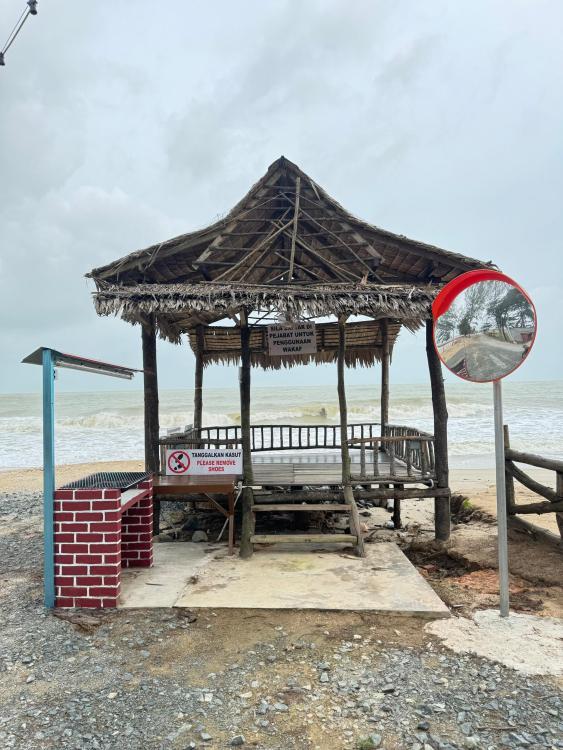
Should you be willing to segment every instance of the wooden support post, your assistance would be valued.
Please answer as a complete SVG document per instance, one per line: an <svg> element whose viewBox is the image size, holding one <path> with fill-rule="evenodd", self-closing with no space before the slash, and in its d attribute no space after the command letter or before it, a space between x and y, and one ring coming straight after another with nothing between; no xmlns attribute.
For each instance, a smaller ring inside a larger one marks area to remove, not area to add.
<svg viewBox="0 0 563 750"><path fill-rule="evenodd" d="M438 488L449 488L449 483L447 427L448 415L441 364L434 346L433 333L433 320L429 318L426 322L426 349L431 385L434 420L434 438L436 483ZM435 538L444 541L448 540L450 536L450 496L435 497Z"/></svg>
<svg viewBox="0 0 563 750"><path fill-rule="evenodd" d="M503 426L504 437L505 459L505 478L506 498L507 516L515 513L515 497L514 478L510 472L506 468L506 451L510 449L510 438L508 425Z"/></svg>
<svg viewBox="0 0 563 750"><path fill-rule="evenodd" d="M347 407L345 387L345 360L346 338L346 317L342 316L338 318L339 332L339 341L337 365L338 391L340 418L340 433L341 451L343 492L345 503L350 506L350 524L352 534L357 537L356 552L359 556L364 556L364 548L359 515L351 484L351 472L348 442Z"/></svg>
<svg viewBox="0 0 563 750"><path fill-rule="evenodd" d="M382 339L381 379L381 436L385 435L389 420L389 387L390 365L389 334L388 319L382 319L380 324Z"/></svg>
<svg viewBox="0 0 563 750"><path fill-rule="evenodd" d="M147 315L142 322L142 345L144 388L144 426L145 448L145 469L155 474L159 473L159 404L157 370L156 339L156 323L154 315ZM156 500L153 505L153 534L159 534L160 502Z"/></svg>
<svg viewBox="0 0 563 750"><path fill-rule="evenodd" d="M401 518L401 499L398 497L394 497L393 504L393 515L392 517L394 529L400 529L402 525ZM394 489L404 490L404 484L395 484Z"/></svg>
<svg viewBox="0 0 563 750"><path fill-rule="evenodd" d="M253 476L251 454L250 399L251 379L250 330L248 323L248 310L241 310L240 319L241 353L240 382L240 399L241 433L243 456L243 484L244 488L242 494L242 526L240 548L240 558L249 558L253 553L252 537L254 533L253 492L251 486L253 482Z"/></svg>
<svg viewBox="0 0 563 750"><path fill-rule="evenodd" d="M196 341L195 364L194 391L194 404L193 427L197 437L199 437L199 431L202 426L202 420L203 398L202 399L203 377L204 329L203 325L199 324L196 328Z"/></svg>
<svg viewBox="0 0 563 750"><path fill-rule="evenodd" d="M342 316L338 318L339 332L339 343L337 363L337 383L340 417L340 433L341 449L342 471L342 482L344 486L349 485L351 481L350 474L350 460L348 442L347 411L347 406L345 388L345 358L346 336L346 317Z"/></svg>

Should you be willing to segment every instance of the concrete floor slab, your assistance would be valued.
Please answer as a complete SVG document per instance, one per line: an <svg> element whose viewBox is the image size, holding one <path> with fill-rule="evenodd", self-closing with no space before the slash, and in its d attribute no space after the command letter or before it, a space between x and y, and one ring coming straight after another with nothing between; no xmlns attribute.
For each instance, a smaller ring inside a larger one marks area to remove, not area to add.
<svg viewBox="0 0 563 750"><path fill-rule="evenodd" d="M177 600L191 583L192 577L196 576L198 569L208 563L210 554L205 552L207 545L191 543L165 543L154 545L154 563L153 568L123 569L121 576L121 587L120 608L154 608L175 606Z"/></svg>
<svg viewBox="0 0 563 750"><path fill-rule="evenodd" d="M302 550L294 546L258 549L250 560L242 560L237 556L228 556L223 545L212 548L208 545L176 542L155 545L155 564L152 569L123 572L121 607L157 607L290 609L342 610L425 616L433 618L449 616L449 610L394 543L381 543L366 545L366 558L357 558L347 549L328 551L324 548Z"/></svg>

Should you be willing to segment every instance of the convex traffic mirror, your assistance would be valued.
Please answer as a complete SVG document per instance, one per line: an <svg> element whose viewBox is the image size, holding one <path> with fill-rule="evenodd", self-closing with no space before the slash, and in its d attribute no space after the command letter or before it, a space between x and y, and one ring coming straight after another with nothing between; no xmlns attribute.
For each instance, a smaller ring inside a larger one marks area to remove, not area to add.
<svg viewBox="0 0 563 750"><path fill-rule="evenodd" d="M498 380L513 372L528 356L536 335L536 316L533 304L522 288L509 278L498 272L475 272L474 278L469 278L473 273L466 274L462 277L449 284L437 298L434 304L434 337L436 349L441 360L447 368L462 379L477 382L486 382ZM488 275L493 278L478 278Z"/></svg>

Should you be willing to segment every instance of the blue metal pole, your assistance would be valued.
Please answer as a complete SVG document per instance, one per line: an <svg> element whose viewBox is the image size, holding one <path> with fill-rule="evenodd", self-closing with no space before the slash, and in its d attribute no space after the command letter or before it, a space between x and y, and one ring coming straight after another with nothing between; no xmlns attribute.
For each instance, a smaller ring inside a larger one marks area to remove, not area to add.
<svg viewBox="0 0 563 750"><path fill-rule="evenodd" d="M54 534L54 504L55 470L54 429L54 378L55 374L53 352L49 349L44 349L42 354L43 374L43 468L44 490L43 513L44 519L44 602L46 608L53 608L55 604Z"/></svg>

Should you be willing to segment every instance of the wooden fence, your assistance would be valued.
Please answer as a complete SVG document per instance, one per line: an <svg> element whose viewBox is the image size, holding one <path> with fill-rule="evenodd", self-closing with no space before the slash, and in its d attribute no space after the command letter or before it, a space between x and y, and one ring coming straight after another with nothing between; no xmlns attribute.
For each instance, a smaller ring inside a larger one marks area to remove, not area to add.
<svg viewBox="0 0 563 750"><path fill-rule="evenodd" d="M511 449L508 426L504 425L506 494L507 509L508 515L534 514L555 513L560 534L563 538L563 461L544 457ZM555 489L544 485L535 480L518 467L515 462L546 469L555 472ZM527 504L516 504L514 480L516 480L533 492L546 500Z"/></svg>

